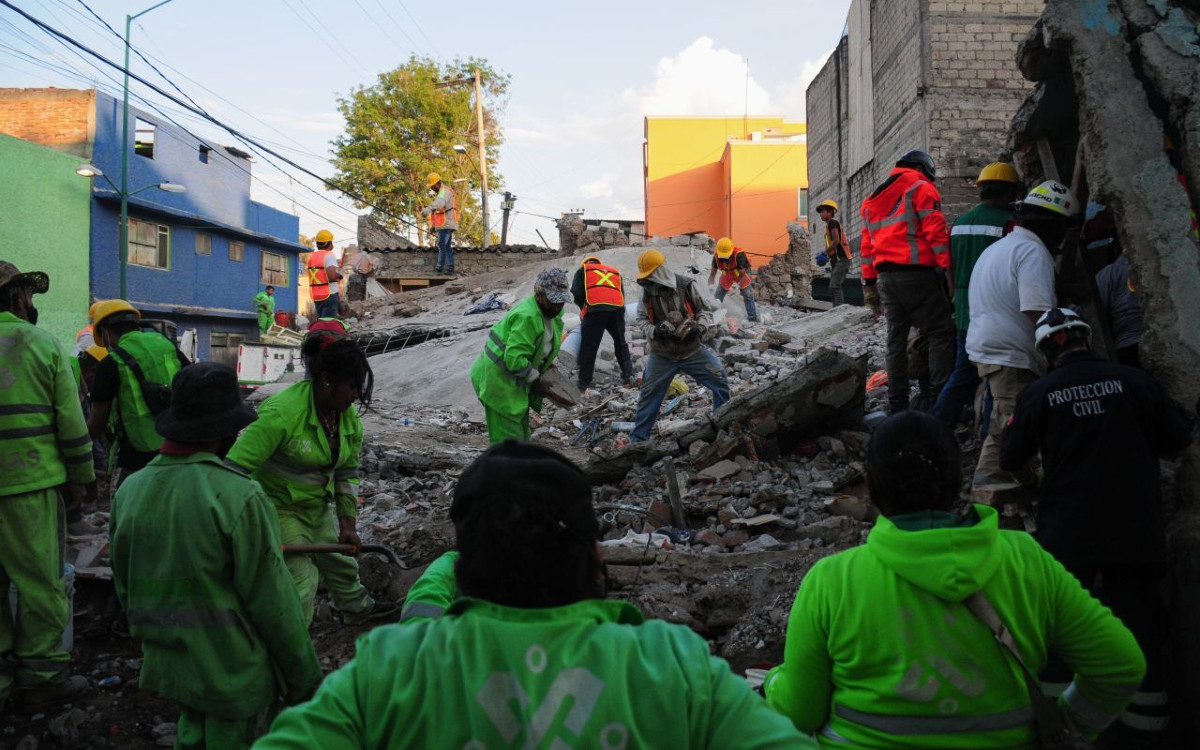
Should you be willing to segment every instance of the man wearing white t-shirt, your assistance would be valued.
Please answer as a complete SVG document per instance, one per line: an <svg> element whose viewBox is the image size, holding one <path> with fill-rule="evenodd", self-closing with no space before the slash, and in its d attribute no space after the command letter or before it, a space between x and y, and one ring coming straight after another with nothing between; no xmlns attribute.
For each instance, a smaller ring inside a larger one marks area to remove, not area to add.
<svg viewBox="0 0 1200 750"><path fill-rule="evenodd" d="M1017 208L1017 227L1007 236L987 248L980 257L971 276L968 293L970 318L966 347L969 358L977 367L981 378L987 381L993 400L988 434L982 446L973 482L974 487L1011 485L1014 479L1023 484L1032 482L1033 477L1028 467L1010 476L999 469L999 437L1012 414L1018 396L1025 387L1035 381L1043 368L1034 344L1035 321L1047 310L1057 305L1054 287L1054 263L1050 251L1057 248L1065 237L1072 218L1079 212L1076 198L1067 187L1056 181L1047 181L1030 191Z"/></svg>

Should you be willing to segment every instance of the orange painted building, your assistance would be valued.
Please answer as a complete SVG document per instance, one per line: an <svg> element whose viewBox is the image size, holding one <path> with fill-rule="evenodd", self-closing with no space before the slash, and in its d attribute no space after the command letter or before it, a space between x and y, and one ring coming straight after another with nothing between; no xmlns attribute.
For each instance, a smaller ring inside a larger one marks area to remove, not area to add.
<svg viewBox="0 0 1200 750"><path fill-rule="evenodd" d="M646 117L643 152L646 234L657 237L704 232L715 238L726 236L748 251L755 267L767 263L772 255L787 251L787 222L808 219L806 126L777 117Z"/></svg>

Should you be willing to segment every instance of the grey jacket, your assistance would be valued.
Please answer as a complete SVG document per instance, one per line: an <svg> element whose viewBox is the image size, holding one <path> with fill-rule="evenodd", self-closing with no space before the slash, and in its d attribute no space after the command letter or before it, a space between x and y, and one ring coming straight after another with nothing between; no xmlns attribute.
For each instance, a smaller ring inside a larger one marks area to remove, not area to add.
<svg viewBox="0 0 1200 750"><path fill-rule="evenodd" d="M458 230L458 225L456 211L449 210L454 208L455 197L453 189L443 184L438 194L429 206L422 210L423 216L429 216L433 211L440 210L445 210L445 224L439 229L454 230Z"/></svg>
<svg viewBox="0 0 1200 750"><path fill-rule="evenodd" d="M638 306L636 323L650 344L650 353L676 360L681 360L691 356L702 347L703 335L714 325L711 311L699 293L694 280L686 276L671 272L664 264L646 279L637 282L643 287L643 294ZM658 337L655 330L659 323L667 322L668 313L678 311L686 318L689 314L689 303L698 327L681 339L669 334Z"/></svg>

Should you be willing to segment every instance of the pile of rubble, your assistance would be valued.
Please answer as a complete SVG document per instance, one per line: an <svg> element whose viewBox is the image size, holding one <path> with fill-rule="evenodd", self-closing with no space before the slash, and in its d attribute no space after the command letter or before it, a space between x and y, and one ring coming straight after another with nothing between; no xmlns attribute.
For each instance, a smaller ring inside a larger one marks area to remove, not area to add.
<svg viewBox="0 0 1200 750"><path fill-rule="evenodd" d="M583 255L596 253L604 249L642 244L643 237L632 237L616 225L602 225L585 224L581 213L565 213L555 222L559 232L559 252L564 255Z"/></svg>
<svg viewBox="0 0 1200 750"><path fill-rule="evenodd" d="M777 305L799 307L812 299L811 287L813 277L821 274L822 270L812 263L808 228L797 222L789 222L787 226L789 237L788 249L785 253L774 256L768 264L758 269L756 294L760 299L770 301Z"/></svg>

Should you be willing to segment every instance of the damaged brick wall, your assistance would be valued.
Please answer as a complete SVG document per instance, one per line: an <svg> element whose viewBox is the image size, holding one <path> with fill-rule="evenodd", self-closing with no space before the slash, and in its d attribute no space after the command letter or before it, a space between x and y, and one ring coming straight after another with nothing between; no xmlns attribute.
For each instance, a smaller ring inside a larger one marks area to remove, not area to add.
<svg viewBox="0 0 1200 750"><path fill-rule="evenodd" d="M756 293L760 299L783 305L799 306L802 302L812 300L811 285L813 276L821 272L812 262L808 229L798 222L788 222L789 241L787 251L773 257L769 263L758 268L756 280L757 288Z"/></svg>
<svg viewBox="0 0 1200 750"><path fill-rule="evenodd" d="M456 276L468 276L495 272L558 256L556 251L535 245L509 245L507 251L499 252L497 247L493 246L485 250L477 247L456 247L454 252ZM414 247L407 248L374 248L370 250L378 269L375 275L379 280L410 278L419 278L435 276L434 269L437 258L436 248Z"/></svg>

